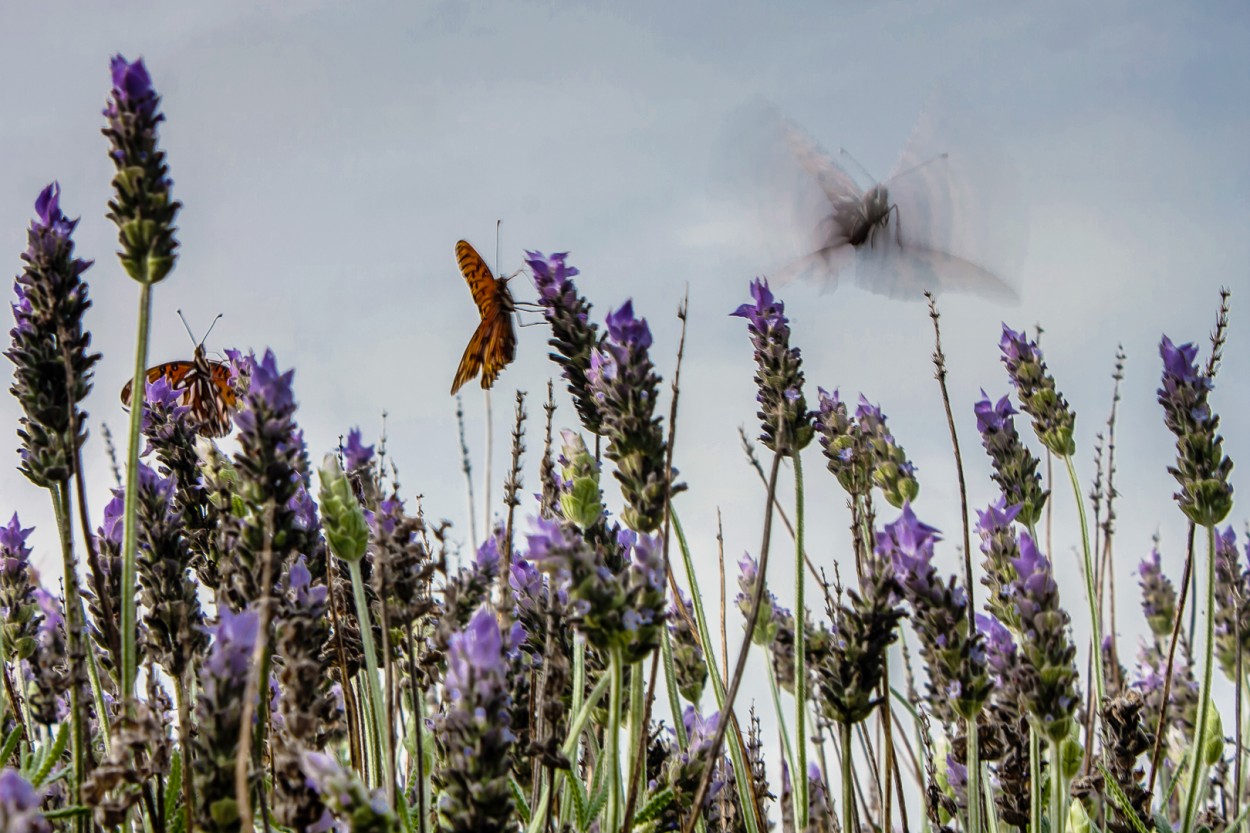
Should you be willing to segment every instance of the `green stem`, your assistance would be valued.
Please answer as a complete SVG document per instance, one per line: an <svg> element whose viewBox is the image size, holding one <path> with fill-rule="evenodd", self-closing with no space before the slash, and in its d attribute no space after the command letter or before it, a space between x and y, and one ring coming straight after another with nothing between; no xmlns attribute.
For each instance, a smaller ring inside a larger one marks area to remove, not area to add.
<svg viewBox="0 0 1250 833"><path fill-rule="evenodd" d="M1085 583L1091 620L1092 638L1091 655L1095 681L1095 711L1101 708L1101 704L1105 694L1105 680L1102 653L1102 631L1098 599L1095 587L1095 577L1092 560L1086 512L1080 486L1071 455L1063 457L1073 489L1080 521Z"/></svg>
<svg viewBox="0 0 1250 833"><path fill-rule="evenodd" d="M1204 742L1211 709L1210 699L1213 674L1214 621L1215 547L1215 527L1210 524L1207 528L1208 546L1206 565L1206 589L1203 613L1204 636L1203 643L1203 674L1199 696L1197 717L1191 751L1190 771L1186 793L1185 811L1181 828L1182 833L1188 833L1193 830L1204 786L1204 776L1206 772Z"/></svg>
<svg viewBox="0 0 1250 833"><path fill-rule="evenodd" d="M1066 793L1062 771L1061 750L1061 743L1056 741L1050 741L1051 791L1051 812L1050 831L1067 830Z"/></svg>
<svg viewBox="0 0 1250 833"><path fill-rule="evenodd" d="M857 829L854 823L854 800L852 774L851 724L844 720L840 725L840 738L842 749L841 761L842 769L842 787L843 831L852 831ZM799 773L795 775L795 780L806 779L806 773Z"/></svg>
<svg viewBox="0 0 1250 833"><path fill-rule="evenodd" d="M375 739L375 749L385 764L376 768L377 776L386 778L388 784L394 784L393 757L389 748L390 733L384 730L384 711L378 675L378 662L372 634L372 626L360 563L357 559L349 564L362 643L364 648L367 673L364 679L364 693L371 703L371 733Z"/></svg>
<svg viewBox="0 0 1250 833"><path fill-rule="evenodd" d="M980 812L981 807L980 784L980 772L978 730L976 715L966 720L967 734L966 749L967 783L966 793L968 801L968 833L981 833L981 825Z"/></svg>
<svg viewBox="0 0 1250 833"><path fill-rule="evenodd" d="M81 642L84 630L81 623L82 607L78 587L69 514L70 508L67 481L51 488L63 559L67 646L73 683L70 688L71 738L73 769L71 788L75 803L80 803L80 791L86 772L83 726L83 706L78 671L85 657ZM85 829L85 825L80 825L80 829Z"/></svg>
<svg viewBox="0 0 1250 833"><path fill-rule="evenodd" d="M617 831L620 824L620 759L619 748L620 714L623 703L624 671L624 662L620 648L615 646L610 649L610 663L609 672L611 676L609 711L609 722L602 765L607 767L608 787L607 811L605 829L609 831Z"/></svg>
<svg viewBox="0 0 1250 833"><path fill-rule="evenodd" d="M126 474L120 596L121 610L121 691L123 703L133 699L137 667L136 641L137 629L137 577L136 572L138 472L142 415L144 409L147 356L150 327L151 284L141 281L139 304L137 341L131 391L131 401Z"/></svg>
<svg viewBox="0 0 1250 833"><path fill-rule="evenodd" d="M688 742L684 728L684 721L680 719L682 712L680 700L680 695L676 681L676 675L672 649L671 634L668 628L664 628L662 633L661 650L661 660L663 664L667 692L677 740L679 749L685 751Z"/></svg>
<svg viewBox="0 0 1250 833"><path fill-rule="evenodd" d="M612 674L608 673L602 676L580 709L576 710L574 719L570 726L568 735L561 751L566 757L573 758L582 733L593 712L610 686ZM547 804L550 799L552 784L547 782L543 787L540 799L531 812L531 821L526 833L540 833L543 828ZM569 776L567 770L556 770L556 778L561 781Z"/></svg>
<svg viewBox="0 0 1250 833"><path fill-rule="evenodd" d="M795 743L796 765L795 785L797 830L807 830L809 808L807 768L806 690L807 686L805 646L806 638L804 539L805 515L801 454L796 450L792 456L795 480L795 530L796 552L795 585L795 706L796 738ZM759 581L764 581L764 576L760 574Z"/></svg>
<svg viewBox="0 0 1250 833"><path fill-rule="evenodd" d="M691 600L695 611L699 639L713 684L713 690L722 719L729 720L732 716L726 714L725 705L727 694L724 681L715 657L715 650L707 623L690 550L675 509L670 505L670 516L682 556L689 586ZM731 736L726 742L735 774L735 785L742 808L753 807L750 784L750 774L747 768L743 749L736 734L730 732ZM744 811L747 833L759 833L761 820L757 821L755 809ZM674 722L681 722L678 715Z"/></svg>
<svg viewBox="0 0 1250 833"><path fill-rule="evenodd" d="M1030 755L1030 813L1031 823L1028 830L1042 831L1042 801L1041 780L1042 764L1040 736L1034 727L1030 726L1029 733Z"/></svg>
<svg viewBox="0 0 1250 833"><path fill-rule="evenodd" d="M646 709L643 665L641 661L628 666L630 678L630 694L629 745L626 751L631 757L639 748L640 740L645 729L643 722ZM641 765L645 759L645 748L643 758L637 758L632 761L629 768L629 779L626 792L634 790L642 771Z"/></svg>
<svg viewBox="0 0 1250 833"><path fill-rule="evenodd" d="M770 689L778 722L778 729L781 736L786 762L792 772L801 771L796 768L794 753L790 736L786 724L780 698L780 691L777 681L775 672L772 668L771 662L769 662L770 670L769 675ZM829 773L825 773L827 779Z"/></svg>

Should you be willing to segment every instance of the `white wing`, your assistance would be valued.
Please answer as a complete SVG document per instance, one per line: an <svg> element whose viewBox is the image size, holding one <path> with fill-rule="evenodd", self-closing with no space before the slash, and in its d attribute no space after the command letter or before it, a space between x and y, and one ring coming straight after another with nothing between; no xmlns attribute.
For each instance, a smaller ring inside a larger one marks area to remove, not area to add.
<svg viewBox="0 0 1250 833"><path fill-rule="evenodd" d="M897 208L894 233L888 235L891 245L874 249L859 247L854 280L866 289L893 297L919 299L924 291L969 293L1004 301L1016 301L1019 273L1027 246L1028 222L1017 174L1014 167L988 135L971 131L972 120L949 100L930 100L908 139L892 177L886 181L889 199Z"/></svg>

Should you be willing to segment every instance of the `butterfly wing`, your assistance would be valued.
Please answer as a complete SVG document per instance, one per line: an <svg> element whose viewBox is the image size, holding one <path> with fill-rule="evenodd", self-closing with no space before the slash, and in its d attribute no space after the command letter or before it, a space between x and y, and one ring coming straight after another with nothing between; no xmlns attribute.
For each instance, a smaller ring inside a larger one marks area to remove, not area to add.
<svg viewBox="0 0 1250 833"><path fill-rule="evenodd" d="M481 319L462 356L454 377L451 391L453 395L469 380L481 373L481 388L486 389L492 387L503 368L515 358L516 338L511 319L513 305L506 280L494 278L489 268L471 245L462 239L456 246L457 261L471 291Z"/></svg>
<svg viewBox="0 0 1250 833"><path fill-rule="evenodd" d="M147 369L146 376L148 385L164 377L172 389L181 391L178 405L190 408L189 416L200 434L212 438L219 438L229 433L232 427L232 415L238 404L238 397L230 382L230 369L225 363L208 361L200 347L192 361L173 361ZM132 384L128 381L121 391L123 406L131 407Z"/></svg>
<svg viewBox="0 0 1250 833"><path fill-rule="evenodd" d="M1028 222L1017 171L989 134L971 130L974 119L948 95L928 101L905 145L894 173L886 183L890 201L897 209L888 238L903 250L892 267L879 252L861 251L854 278L864 288L894 297L920 298L923 291L969 293L1001 301L1016 301L1016 285L1027 245Z"/></svg>

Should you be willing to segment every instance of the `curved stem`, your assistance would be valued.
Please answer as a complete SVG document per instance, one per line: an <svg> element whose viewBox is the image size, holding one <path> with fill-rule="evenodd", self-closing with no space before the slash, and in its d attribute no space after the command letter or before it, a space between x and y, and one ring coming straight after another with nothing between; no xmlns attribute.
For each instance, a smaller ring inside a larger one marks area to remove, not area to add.
<svg viewBox="0 0 1250 833"><path fill-rule="evenodd" d="M967 783L966 793L968 805L968 833L981 833L980 811L981 807L979 745L977 720L975 716L966 720L967 732L966 749Z"/></svg>
<svg viewBox="0 0 1250 833"><path fill-rule="evenodd" d="M1051 808L1050 831L1067 830L1066 793L1062 772L1061 749L1061 743L1052 740L1050 744L1051 790Z"/></svg>
<svg viewBox="0 0 1250 833"><path fill-rule="evenodd" d="M623 690L624 662L620 648L615 646L611 649L609 672L611 676L609 710L609 722L605 746L605 752L601 765L607 767L607 785L608 793L605 830L610 831L618 831L620 819L620 760L619 749L620 715L623 699Z"/></svg>
<svg viewBox="0 0 1250 833"><path fill-rule="evenodd" d="M1185 810L1181 829L1182 833L1193 830L1204 785L1203 780L1206 771L1204 745L1212 705L1210 701L1213 672L1214 613L1215 555L1215 531L1212 525L1207 527L1208 546L1206 565L1205 605L1202 612L1204 629L1203 650L1203 672L1198 704L1198 710L1191 750L1190 770L1186 794Z"/></svg>
<svg viewBox="0 0 1250 833"><path fill-rule="evenodd" d="M137 537L137 505L138 473L141 427L145 398L145 377L150 327L151 284L141 281L140 288L137 340L132 388L126 474L120 596L121 606L121 691L123 702L133 699L137 667L136 640L137 612L136 608L137 590L136 559Z"/></svg>
<svg viewBox="0 0 1250 833"><path fill-rule="evenodd" d="M854 795L852 769L851 723L844 720L840 725L840 729L842 752L841 758L842 772L842 787L843 831L852 831L857 829L854 824ZM806 779L806 773L800 773L794 776L798 779Z"/></svg>
<svg viewBox="0 0 1250 833"><path fill-rule="evenodd" d="M378 659L373 641L371 619L360 565L360 561L350 561L349 566L366 662L367 676L365 683L365 693L371 703L371 719L374 735L378 740L378 745L382 747L378 751L384 764L377 772L379 778L386 778L389 785L394 783L394 759L389 748L390 732L384 730L384 709L378 673Z"/></svg>
<svg viewBox="0 0 1250 833"><path fill-rule="evenodd" d="M69 692L71 716L71 741L73 768L71 787L75 802L79 802L80 791L86 775L86 765L81 677L80 673L85 656L82 646L83 629L81 620L82 610L78 588L76 567L73 551L68 482L64 481L51 489L63 558L66 631L70 668L71 687Z"/></svg>
<svg viewBox="0 0 1250 833"><path fill-rule="evenodd" d="M1080 522L1086 592L1091 619L1092 641L1091 652L1094 675L1096 700L1095 710L1100 709L1105 693L1105 680L1102 655L1102 631L1099 607L1095 584L1095 575L1092 562L1087 518L1083 497L1071 455L1063 457L1073 489Z"/></svg>

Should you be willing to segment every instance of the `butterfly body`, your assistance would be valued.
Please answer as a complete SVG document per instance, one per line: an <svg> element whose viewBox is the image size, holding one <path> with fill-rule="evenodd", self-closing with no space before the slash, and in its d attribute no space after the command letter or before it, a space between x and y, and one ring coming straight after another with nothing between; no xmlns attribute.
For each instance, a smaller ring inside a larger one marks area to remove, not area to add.
<svg viewBox="0 0 1250 833"><path fill-rule="evenodd" d="M149 385L164 377L172 390L182 391L177 404L190 409L188 417L195 426L198 433L211 438L223 437L232 429L232 415L238 406L238 397L231 383L231 369L226 363L209 360L202 345L197 345L192 361L174 361L155 366L146 370L146 381ZM127 381L121 392L121 402L128 408L132 402L132 383Z"/></svg>
<svg viewBox="0 0 1250 833"><path fill-rule="evenodd" d="M479 311L480 322L466 347L456 371L451 390L453 395L467 382L480 374L482 389L489 389L497 379L503 368L515 358L516 336L512 321L515 304L510 292L507 278L495 278L482 258L468 242L461 240L456 245L457 261Z"/></svg>

